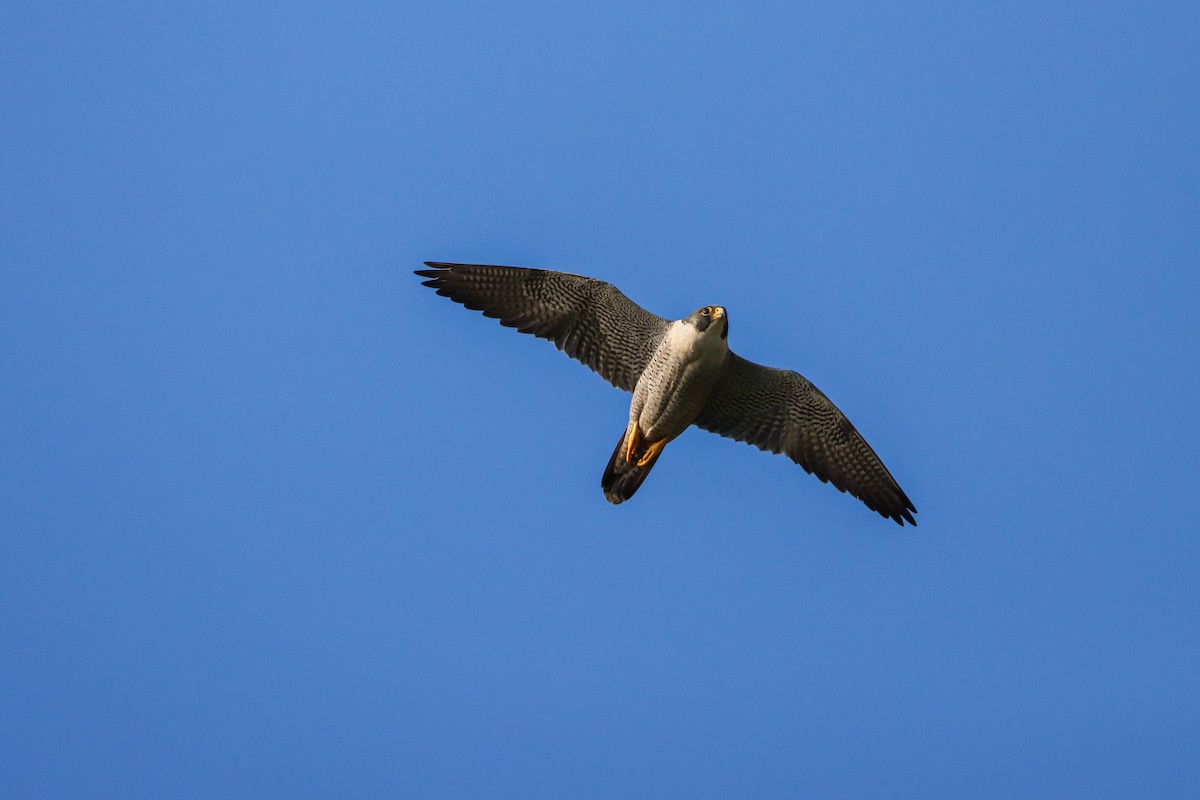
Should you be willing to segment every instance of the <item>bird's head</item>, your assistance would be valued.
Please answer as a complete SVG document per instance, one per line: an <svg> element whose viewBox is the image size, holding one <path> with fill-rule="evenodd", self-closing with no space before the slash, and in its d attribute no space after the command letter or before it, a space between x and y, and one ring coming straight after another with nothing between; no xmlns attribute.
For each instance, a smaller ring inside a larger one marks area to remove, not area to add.
<svg viewBox="0 0 1200 800"><path fill-rule="evenodd" d="M700 308L684 319L684 322L695 326L700 333L704 334L709 332L719 334L721 339L726 339L728 335L728 318L725 308L721 306L711 305Z"/></svg>

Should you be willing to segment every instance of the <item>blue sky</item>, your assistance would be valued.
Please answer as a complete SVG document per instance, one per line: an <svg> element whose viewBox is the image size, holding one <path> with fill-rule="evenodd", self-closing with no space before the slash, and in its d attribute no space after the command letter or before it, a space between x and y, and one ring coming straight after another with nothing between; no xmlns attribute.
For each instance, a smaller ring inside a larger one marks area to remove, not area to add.
<svg viewBox="0 0 1200 800"><path fill-rule="evenodd" d="M1200 12L1190 3L946 4L447 3L37 3L1 13L0 406L4 413L0 555L0 793L7 797L1195 797L1200 791L1200 530L1195 523L1200 278ZM900 529L782 459L694 430L672 443L636 499L618 508L604 502L598 479L626 418L628 397L554 351L432 295L410 272L425 259L544 266L602 277L664 317L716 302L730 309L732 347L747 358L805 373L851 416L920 509L918 529Z"/></svg>

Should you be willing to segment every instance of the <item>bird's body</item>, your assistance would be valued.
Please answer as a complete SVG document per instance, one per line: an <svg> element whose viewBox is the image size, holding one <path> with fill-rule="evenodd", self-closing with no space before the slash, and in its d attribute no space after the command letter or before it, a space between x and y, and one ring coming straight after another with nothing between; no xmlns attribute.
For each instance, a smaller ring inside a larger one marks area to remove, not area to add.
<svg viewBox="0 0 1200 800"><path fill-rule="evenodd" d="M700 331L692 321L680 320L673 323L659 344L634 389L630 407L629 423L637 422L644 438L650 441L675 438L694 422L718 377L729 351L727 340L716 331Z"/></svg>
<svg viewBox="0 0 1200 800"><path fill-rule="evenodd" d="M857 430L823 393L796 372L759 366L729 351L728 316L723 306L706 306L680 320L668 321L643 310L608 283L591 278L548 270L426 262L429 269L417 271L436 292L524 332L548 339L615 385L633 394L627 423L600 481L607 500L619 504L635 494L667 444L692 425L787 456L820 479L854 495L884 517L915 525L913 505Z"/></svg>
<svg viewBox="0 0 1200 800"><path fill-rule="evenodd" d="M687 318L671 323L657 344L633 391L628 424L602 478L602 488L609 502L618 504L630 498L652 468L663 447L694 423L717 380L728 355L727 326L724 309L705 306Z"/></svg>

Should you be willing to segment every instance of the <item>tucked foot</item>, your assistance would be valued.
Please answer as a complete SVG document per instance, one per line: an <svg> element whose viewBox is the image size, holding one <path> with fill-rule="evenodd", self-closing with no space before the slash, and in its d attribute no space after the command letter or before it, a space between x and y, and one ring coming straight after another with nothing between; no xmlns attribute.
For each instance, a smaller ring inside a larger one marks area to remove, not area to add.
<svg viewBox="0 0 1200 800"><path fill-rule="evenodd" d="M668 439L661 439L648 445L645 451L638 460L637 467L645 467L655 461L667 443Z"/></svg>
<svg viewBox="0 0 1200 800"><path fill-rule="evenodd" d="M630 425L627 431L626 438L625 460L629 462L633 461L636 453L640 447L641 443L641 437L638 423L635 419Z"/></svg>

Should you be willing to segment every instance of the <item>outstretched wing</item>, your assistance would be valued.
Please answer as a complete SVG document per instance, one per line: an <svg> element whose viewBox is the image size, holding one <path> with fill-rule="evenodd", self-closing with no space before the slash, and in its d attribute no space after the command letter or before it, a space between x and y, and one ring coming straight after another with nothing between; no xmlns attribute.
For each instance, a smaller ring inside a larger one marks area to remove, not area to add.
<svg viewBox="0 0 1200 800"><path fill-rule="evenodd" d="M840 410L810 382L796 372L765 367L730 353L723 372L695 423L698 427L776 453L784 453L808 472L859 499L874 511L901 524L916 524L912 515L916 509L870 446Z"/></svg>
<svg viewBox="0 0 1200 800"><path fill-rule="evenodd" d="M605 281L561 272L513 267L426 262L428 269L415 271L437 293L510 327L551 341L562 351L592 369L616 387L631 392L670 323L646 311Z"/></svg>

